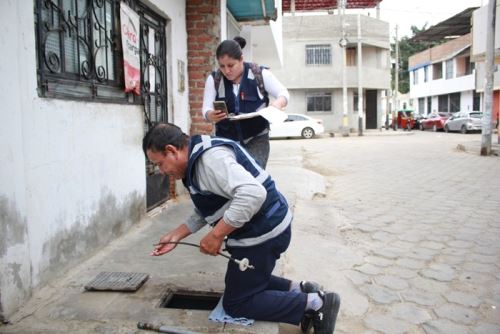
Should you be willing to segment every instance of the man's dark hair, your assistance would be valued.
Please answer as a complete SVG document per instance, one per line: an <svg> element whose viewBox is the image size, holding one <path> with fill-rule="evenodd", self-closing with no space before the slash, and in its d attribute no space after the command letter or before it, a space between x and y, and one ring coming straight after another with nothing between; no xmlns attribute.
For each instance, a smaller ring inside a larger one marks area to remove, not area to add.
<svg viewBox="0 0 500 334"><path fill-rule="evenodd" d="M172 145L178 149L182 149L188 142L189 136L184 133L179 127L173 124L169 123L159 123L149 130L143 139L143 150L145 154L150 150L158 152L163 152L166 145Z"/></svg>
<svg viewBox="0 0 500 334"><path fill-rule="evenodd" d="M219 44L216 51L216 55L217 59L218 59L226 55L231 58L239 60L242 56L242 49L246 46L246 41L243 37L237 36L232 40L226 40Z"/></svg>

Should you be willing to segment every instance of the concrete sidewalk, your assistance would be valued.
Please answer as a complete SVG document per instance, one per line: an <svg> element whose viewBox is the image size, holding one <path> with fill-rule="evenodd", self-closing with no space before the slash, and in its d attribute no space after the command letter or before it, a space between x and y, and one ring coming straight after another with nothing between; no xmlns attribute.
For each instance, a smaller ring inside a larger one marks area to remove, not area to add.
<svg viewBox="0 0 500 334"><path fill-rule="evenodd" d="M462 143L457 145L457 150L463 151L469 153L480 155L481 149L481 140L478 140L474 141L470 141ZM491 147L491 155L495 156L499 156L500 154L500 144L497 143L497 139L493 137Z"/></svg>
<svg viewBox="0 0 500 334"><path fill-rule="evenodd" d="M159 307L168 289L222 292L224 288L224 275L228 260L221 256L213 257L201 254L197 248L179 245L172 253L159 257L153 257L149 254L162 235L182 222L192 212L192 204L187 196L183 195L176 200L172 200L155 214L144 218L125 235L111 243L91 258L69 272L61 273L61 277L36 293L20 311L10 318L10 324L0 326L0 333L149 333L146 331L137 329L137 322L148 322L153 324L170 326L199 333L245 333L264 334L279 333L278 323L258 322L251 326L227 325L207 320L210 311L164 308ZM299 167L292 168L280 164L270 167L271 174L296 180L293 185L285 186L288 182L275 181L284 185L281 189L289 201L292 209L296 196L311 196L324 190L323 179L311 172ZM83 287L101 272L147 273L150 278L135 292L104 292L86 291ZM202 230L184 240L197 244L206 232ZM280 263L276 270L278 275L283 271Z"/></svg>
<svg viewBox="0 0 500 334"><path fill-rule="evenodd" d="M144 322L164 325L202 333L278 333L277 324L258 322L248 327L216 323L208 320L209 311L172 309L159 307L168 289L222 292L224 287L224 277L227 261L223 256L213 257L204 255L193 247L179 245L171 254L159 257L153 257L148 254L162 235L182 222L192 211L191 201L183 195L179 200L171 201L158 213L153 217L146 217L126 235L110 244L90 259L41 290L16 314L10 320L12 324L0 328L0 333L145 333L149 331L137 330L137 322ZM137 292L103 292L85 291L83 287L101 272L132 272L149 274L149 278ZM201 231L185 240L196 243L205 233Z"/></svg>

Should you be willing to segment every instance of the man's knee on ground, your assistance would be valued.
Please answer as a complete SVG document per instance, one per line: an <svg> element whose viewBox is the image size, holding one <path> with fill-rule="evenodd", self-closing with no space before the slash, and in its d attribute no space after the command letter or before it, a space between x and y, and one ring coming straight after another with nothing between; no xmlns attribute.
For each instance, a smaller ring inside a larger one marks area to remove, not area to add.
<svg viewBox="0 0 500 334"><path fill-rule="evenodd" d="M223 307L225 312L232 317L236 318L237 317L245 317L245 315L243 314L241 314L241 303L229 302L224 298L223 299Z"/></svg>

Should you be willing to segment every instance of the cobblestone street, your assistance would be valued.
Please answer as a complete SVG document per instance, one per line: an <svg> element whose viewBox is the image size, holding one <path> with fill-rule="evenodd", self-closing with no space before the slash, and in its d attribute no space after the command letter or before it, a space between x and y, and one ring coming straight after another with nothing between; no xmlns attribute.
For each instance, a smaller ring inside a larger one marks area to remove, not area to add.
<svg viewBox="0 0 500 334"><path fill-rule="evenodd" d="M295 203L294 235L290 249L284 260L286 275L296 279L316 279L328 289L338 291L342 298L341 311L338 319L336 333L454 333L499 334L500 327L500 157L480 157L478 152L465 152L457 149L457 145L482 140L479 134L465 135L414 131L395 135L386 131L360 137L355 135L348 138L339 137L310 140L281 140L272 142L272 166L300 165L323 176L327 185L324 193L319 193L312 199L297 199ZM283 324L281 333L298 333L297 329Z"/></svg>

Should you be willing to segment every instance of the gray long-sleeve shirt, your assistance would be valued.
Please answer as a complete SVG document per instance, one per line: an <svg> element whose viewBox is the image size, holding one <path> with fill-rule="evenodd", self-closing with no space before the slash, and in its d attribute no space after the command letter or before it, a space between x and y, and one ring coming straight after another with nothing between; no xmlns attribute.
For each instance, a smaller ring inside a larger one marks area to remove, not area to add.
<svg viewBox="0 0 500 334"><path fill-rule="evenodd" d="M231 201L229 206L223 216L225 222L233 227L240 228L254 216L260 209L266 198L267 192L260 182L255 179L245 168L236 161L235 153L231 148L223 146L218 146L208 150L202 154L196 163L194 181L202 191L207 191L229 199ZM207 222L196 211L186 220L186 225L193 234L204 226Z"/></svg>

